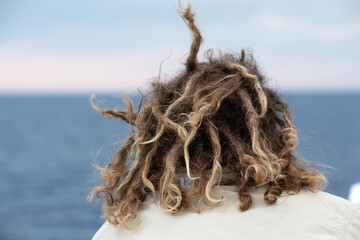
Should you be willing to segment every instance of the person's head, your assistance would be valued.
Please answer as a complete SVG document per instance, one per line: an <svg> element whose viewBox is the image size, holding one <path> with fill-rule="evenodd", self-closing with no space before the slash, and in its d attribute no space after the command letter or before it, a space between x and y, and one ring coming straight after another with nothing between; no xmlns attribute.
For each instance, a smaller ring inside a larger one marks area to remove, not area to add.
<svg viewBox="0 0 360 240"><path fill-rule="evenodd" d="M105 183L94 188L92 193L103 199L104 216L114 225L120 224L128 229L127 221L135 218L138 207L144 201L146 194L151 193L159 200L162 208L171 213L177 213L186 208L190 208L199 213L202 205L220 202L211 196L213 186L220 183L224 169L232 170L234 176L232 184L237 186L240 211L246 211L253 201L248 189L265 184L264 200L269 204L275 203L282 190L296 195L304 186L314 191L322 190L326 185L326 179L322 174L302 163L293 153L298 143L297 131L291 119L288 106L275 91L267 86L265 77L261 74L251 54L242 50L240 54L220 54L215 58L212 51L207 51L206 62L197 62L197 55L202 39L198 29L194 22L194 16L189 5L181 14L193 34L193 43L183 71L168 81L153 80L150 92L142 98L138 112L134 112L131 101L124 95L128 105L127 111L107 109L103 110L93 105L103 116L120 118L134 126L125 143L114 155L112 162L100 172ZM191 189L184 189L178 177L184 170L193 183ZM144 107L140 106L145 99ZM130 160L131 166L127 167Z"/></svg>

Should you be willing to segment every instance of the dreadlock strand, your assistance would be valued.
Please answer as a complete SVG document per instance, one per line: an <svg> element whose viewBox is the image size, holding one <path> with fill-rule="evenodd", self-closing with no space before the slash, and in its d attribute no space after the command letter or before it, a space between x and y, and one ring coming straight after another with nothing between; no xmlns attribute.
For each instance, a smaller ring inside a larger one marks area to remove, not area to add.
<svg viewBox="0 0 360 240"><path fill-rule="evenodd" d="M134 125L134 120L136 119L137 113L134 112L133 109L131 101L128 99L126 95L124 95L127 102L128 108L127 106L127 111L116 110L107 108L108 109L103 110L94 104L93 99L96 96L93 94L90 99L90 103L93 108L103 116L110 119L111 118L120 118L128 123L132 125Z"/></svg>
<svg viewBox="0 0 360 240"><path fill-rule="evenodd" d="M162 184L160 184L160 194L161 204L163 208L166 212L176 213L179 209L177 208L180 206L182 198L181 189L173 182L176 178L175 165L178 159L181 150L181 146L179 144L175 144L170 150L165 160L165 170L161 180Z"/></svg>
<svg viewBox="0 0 360 240"><path fill-rule="evenodd" d="M257 115L252 105L251 100L247 92L241 89L239 89L238 94L243 102L244 105L247 110L246 112L248 128L251 133L252 147L252 151L257 155L264 165L268 167L269 170L272 174L272 167L269 161L268 157L261 148L259 142L259 124ZM273 179L273 176L270 177Z"/></svg>
<svg viewBox="0 0 360 240"><path fill-rule="evenodd" d="M205 72L203 69L201 72L195 73L191 76L190 77L188 82L182 95L171 104L167 109L165 113L165 116L169 117L169 114L170 116L172 110L176 107L187 97L188 97L191 92L195 90L194 87L196 83L196 81L201 79L201 78Z"/></svg>
<svg viewBox="0 0 360 240"><path fill-rule="evenodd" d="M266 96L263 90L259 81L258 77L255 75L250 74L245 67L239 64L230 62L226 64L232 69L235 69L241 72L245 78L248 78L253 80L253 83L256 91L258 95L261 107L261 112L259 115L260 118L264 117L266 113L267 109L267 101Z"/></svg>
<svg viewBox="0 0 360 240"><path fill-rule="evenodd" d="M191 31L193 35L193 41L191 45L191 50L189 55L185 64L186 66L186 71L189 73L195 71L197 67L197 55L200 48L200 46L202 42L202 37L198 28L195 24L194 21L194 15L195 15L191 10L191 6L192 5L188 4L187 8L183 10L181 16Z"/></svg>
<svg viewBox="0 0 360 240"><path fill-rule="evenodd" d="M144 161L144 166L142 172L142 178L144 185L150 189L153 195L153 200L155 203L156 197L156 192L154 186L147 176L148 175L151 164L151 160L154 156L155 155L158 148L158 142L155 142L154 146L151 149L146 156L145 160Z"/></svg>
<svg viewBox="0 0 360 240"><path fill-rule="evenodd" d="M219 185L221 178L222 173L221 160L222 162L221 155L221 146L217 127L209 120L207 120L206 123L208 131L210 136L211 142L211 144L214 150L214 156L213 160L212 173L210 178L208 182L207 183L205 193L208 200L212 202L218 203L222 201L224 199L215 199L210 196L210 193L212 188L216 183L216 181Z"/></svg>

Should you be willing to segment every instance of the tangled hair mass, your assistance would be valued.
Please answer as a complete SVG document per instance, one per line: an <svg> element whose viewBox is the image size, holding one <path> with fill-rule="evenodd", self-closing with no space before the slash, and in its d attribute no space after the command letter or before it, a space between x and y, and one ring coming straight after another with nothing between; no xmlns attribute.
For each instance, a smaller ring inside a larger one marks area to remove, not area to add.
<svg viewBox="0 0 360 240"><path fill-rule="evenodd" d="M266 86L266 79L260 72L251 54L243 49L240 54L221 54L217 57L213 57L213 50L207 50L205 62L198 62L197 56L202 40L200 32L194 21L194 15L189 4L180 14L193 34L193 42L183 71L169 81L162 81L158 78L151 82L152 89L142 97L138 112L134 111L132 103L124 93L124 98L127 102L127 110L100 109L90 100L93 107L102 115L108 118L119 118L134 126L123 145L113 156L112 162L100 170L104 183L94 188L90 195L90 202L94 195L103 200L103 215L113 225L120 225L129 230L137 228L139 224L134 227L129 223L136 218L136 211L144 201L147 194L152 194L165 211L174 214L188 208L200 213L204 205L216 206L223 200L214 198L210 195L214 185L222 183L223 174L227 168L233 175L232 181L226 184L236 185L239 201L239 209L244 212L251 206L252 198L249 192L251 188L265 185L264 202L273 205L284 190L289 194L297 194L302 188L307 188L314 192L325 189L327 181L323 174L301 161L293 152L298 144L298 136L296 128L291 119L288 106L275 91ZM181 173L185 173L192 185L191 189L185 189L180 180ZM130 160L132 165L127 167Z"/></svg>

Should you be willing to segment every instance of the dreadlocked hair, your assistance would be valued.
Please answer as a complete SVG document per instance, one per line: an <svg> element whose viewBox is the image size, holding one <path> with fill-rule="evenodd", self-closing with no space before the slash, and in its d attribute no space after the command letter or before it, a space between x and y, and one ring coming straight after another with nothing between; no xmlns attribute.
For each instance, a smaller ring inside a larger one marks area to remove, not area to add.
<svg viewBox="0 0 360 240"><path fill-rule="evenodd" d="M187 208L199 213L204 205L215 206L223 200L211 197L213 186L221 183L223 169L232 169L234 177L232 184L237 186L240 210L245 211L251 206L252 198L249 189L265 185L264 201L269 204L274 204L283 191L295 195L303 188L307 188L314 192L322 190L326 187L327 181L323 174L303 163L293 153L298 144L298 133L291 119L288 106L275 91L266 86L265 77L260 73L251 53L242 49L241 54L220 53L218 57L213 57L213 50L208 50L205 55L206 61L198 63L197 56L202 39L199 29L194 23L194 15L189 4L186 9L182 9L182 17L193 34L193 42L183 71L169 81L162 81L158 78L151 82L152 89L141 100L138 112L134 111L130 99L123 95L127 103L127 111L107 109L103 110L94 105L91 96L90 103L102 115L108 118L119 118L134 126L134 130L130 132L124 145L114 154L112 162L100 170L104 183L94 188L90 195L90 202L96 196L103 199L103 215L113 225L120 225L127 229L136 229L139 225L131 226L132 220L136 219L136 213L139 207L144 202L146 194L152 194L162 208L169 213L176 214ZM185 190L178 177L182 171L193 183L192 188ZM145 99L145 105L141 108L141 104ZM130 160L132 167L127 167Z"/></svg>

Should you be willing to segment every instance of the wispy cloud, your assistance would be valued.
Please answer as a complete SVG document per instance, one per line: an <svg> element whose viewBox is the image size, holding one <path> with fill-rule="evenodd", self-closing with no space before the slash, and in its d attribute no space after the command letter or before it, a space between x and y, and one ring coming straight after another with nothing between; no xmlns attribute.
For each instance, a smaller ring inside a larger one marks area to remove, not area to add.
<svg viewBox="0 0 360 240"><path fill-rule="evenodd" d="M157 77L161 61L169 55L171 47L166 47L146 52L135 52L118 55L65 55L59 56L19 52L13 51L2 52L0 60L0 92L11 92L15 91L28 92L85 92L122 91L135 91L139 86L140 89L147 88L152 77ZM329 60L320 61L312 59L297 57L270 52L256 57L270 79L270 85L283 90L349 90L360 89L360 73L358 69L360 62ZM162 67L162 79L172 76L184 67L180 63L185 61L188 48L181 46L175 46L170 56L164 63Z"/></svg>
<svg viewBox="0 0 360 240"><path fill-rule="evenodd" d="M111 55L107 54L103 55L52 55L33 53L28 53L13 51L2 51L0 61L0 92L7 92L17 91L26 92L60 91L117 91L136 90L137 87L145 87L149 80L158 75L160 62L170 54L171 47L165 47L161 49L155 49L150 52L134 52L126 54L116 55ZM186 51L180 47L174 47L172 55L163 65L163 70L171 73L182 66L176 56L181 57Z"/></svg>
<svg viewBox="0 0 360 240"><path fill-rule="evenodd" d="M320 61L316 59L276 54L273 52L271 53L266 53L259 57L261 65L270 80L269 84L276 87L276 88L288 90L326 90L334 91L341 90L360 90L360 71L358 71L358 66L360 66L360 61L345 60L341 61L337 59L323 59Z"/></svg>
<svg viewBox="0 0 360 240"><path fill-rule="evenodd" d="M343 23L330 24L330 23L327 24L300 19L285 17L277 15L268 15L265 14L256 16L257 23L261 26L272 30L279 31L283 31L283 33L288 35L295 34L310 38L321 38L321 40L349 40L360 39L360 18L356 18Z"/></svg>

